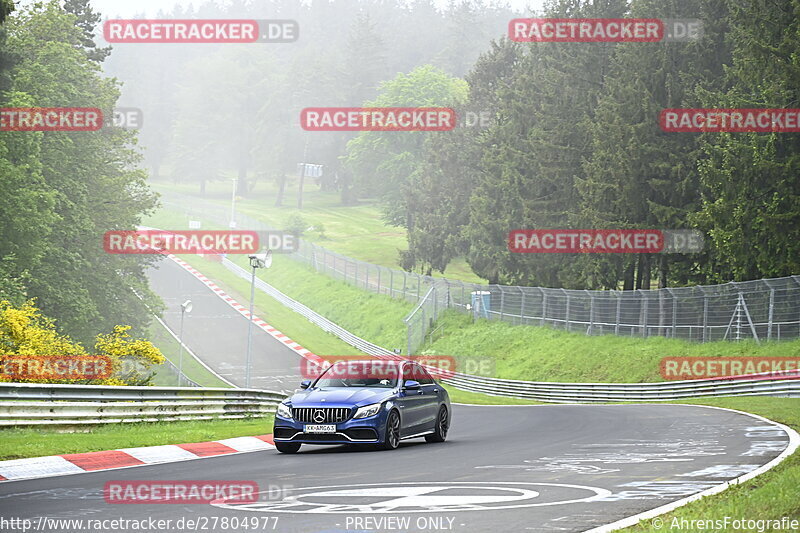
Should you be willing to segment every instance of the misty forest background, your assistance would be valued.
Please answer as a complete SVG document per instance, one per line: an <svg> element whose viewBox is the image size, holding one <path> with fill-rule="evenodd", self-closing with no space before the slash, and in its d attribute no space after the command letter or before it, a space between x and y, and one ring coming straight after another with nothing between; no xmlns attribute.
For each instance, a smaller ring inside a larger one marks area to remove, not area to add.
<svg viewBox="0 0 800 533"><path fill-rule="evenodd" d="M509 19L529 15L482 1L460 1L438 11L432 2L316 0L305 6L295 0L239 1L160 13L155 18L297 19L301 36L295 43L231 45L118 44L108 49L99 34L101 21L87 0L51 1L11 10L10 0L0 2L0 107L47 106L136 107L144 111L144 126L139 133L112 128L93 133L2 132L0 141L0 298L18 302L36 296L43 311L79 341L124 321L143 328L160 302L146 287L147 256L108 256L99 245L104 231L131 228L157 207L157 196L147 188L147 179L193 184L201 195L207 183L237 175L237 194L245 197L267 184L283 188L303 159L326 166L319 187L339 194L343 206L379 199L387 222L407 229L409 248L398 256L399 267L426 273L444 270L450 261L464 256L476 274L492 283L590 289L663 287L726 282L800 274L800 134L663 133L657 124L660 110L675 107L800 107L800 0L575 0L550 2L544 17L702 18L705 38L695 43L513 43L504 37ZM706 251L689 255L512 254L505 247L508 230L522 228L638 228L696 228L706 233ZM362 106L447 106L492 118L486 126L457 127L453 132L304 132L298 122L303 107Z"/></svg>

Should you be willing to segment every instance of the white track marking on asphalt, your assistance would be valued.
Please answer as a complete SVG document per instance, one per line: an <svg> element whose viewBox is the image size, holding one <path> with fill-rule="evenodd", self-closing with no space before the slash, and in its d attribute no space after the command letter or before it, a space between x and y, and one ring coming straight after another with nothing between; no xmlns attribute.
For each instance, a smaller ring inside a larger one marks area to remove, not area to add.
<svg viewBox="0 0 800 533"><path fill-rule="evenodd" d="M0 474L8 480L23 479L33 477L40 477L79 473L85 470L59 456L46 456L44 457L29 458L5 461L0 464Z"/></svg>
<svg viewBox="0 0 800 533"><path fill-rule="evenodd" d="M800 435L793 429L758 415L737 410L722 407L686 404L673 404L675 405L697 407L727 411L749 416L767 424L780 428L788 435L789 441L782 453L766 464L735 479L720 483L713 487L684 498L644 512L601 526L588 530L583 533L605 533L634 525L643 520L650 519L678 508L707 496L720 493L730 486L743 483L770 469L779 464L797 450L800 445Z"/></svg>
<svg viewBox="0 0 800 533"><path fill-rule="evenodd" d="M768 437L772 438L785 436L784 432L774 426L755 426L746 428L747 432L745 436L748 437Z"/></svg>
<svg viewBox="0 0 800 533"><path fill-rule="evenodd" d="M654 480L652 481L638 481L621 484L618 487L625 489L600 499L599 501L612 502L626 500L644 500L677 498L691 495L714 487L718 485L719 481L695 481L685 480L681 481L663 480Z"/></svg>
<svg viewBox="0 0 800 533"><path fill-rule="evenodd" d="M249 437L239 437L220 440L216 441L237 451L243 452L273 449L274 446L255 437Z"/></svg>
<svg viewBox="0 0 800 533"><path fill-rule="evenodd" d="M340 485L296 488L287 490L282 500L247 503L227 503L224 499L211 502L213 506L240 511L301 514L360 514L415 513L471 511L485 511L548 506L595 501L612 493L606 489L588 486L552 483L540 483L496 481L492 482L475 481L471 482L416 482ZM591 496L538 503L524 503L538 498L542 491L541 487L568 489L592 492ZM340 499L346 496L352 501L345 504L307 500L329 498ZM436 495L443 491L469 492L471 490L476 493L457 495ZM508 494L488 495L488 491L503 492ZM364 502L351 502L363 497Z"/></svg>
<svg viewBox="0 0 800 533"><path fill-rule="evenodd" d="M177 461L197 458L198 456L175 445L161 445L157 446L131 448L124 448L117 450L124 452L145 463L157 463Z"/></svg>
<svg viewBox="0 0 800 533"><path fill-rule="evenodd" d="M717 465L691 472L677 475L680 477L699 477L722 478L727 479L740 476L741 475L757 469L760 465L754 464L738 464L736 465Z"/></svg>
<svg viewBox="0 0 800 533"><path fill-rule="evenodd" d="M756 441L751 444L751 448L740 455L748 457L769 455L775 452L779 452L783 450L787 444L787 440L783 440L779 441Z"/></svg>

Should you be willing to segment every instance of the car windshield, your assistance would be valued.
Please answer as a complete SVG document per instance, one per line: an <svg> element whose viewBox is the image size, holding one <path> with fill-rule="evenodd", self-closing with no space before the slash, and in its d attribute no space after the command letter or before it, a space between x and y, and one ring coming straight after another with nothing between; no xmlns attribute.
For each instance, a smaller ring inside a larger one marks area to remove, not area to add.
<svg viewBox="0 0 800 533"><path fill-rule="evenodd" d="M337 363L326 370L314 384L314 387L369 387L392 388L396 387L398 380L398 370L396 365L382 361L349 361Z"/></svg>

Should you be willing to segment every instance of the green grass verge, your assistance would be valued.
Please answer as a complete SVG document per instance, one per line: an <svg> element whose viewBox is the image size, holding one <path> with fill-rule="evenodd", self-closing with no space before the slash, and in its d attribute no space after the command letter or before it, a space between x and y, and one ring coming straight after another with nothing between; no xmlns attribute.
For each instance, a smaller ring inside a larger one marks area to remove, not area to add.
<svg viewBox="0 0 800 533"><path fill-rule="evenodd" d="M0 441L0 460L6 460L60 454L109 450L123 448L210 441L236 437L267 434L272 432L272 415L267 417L231 420L213 420L195 421L111 424L89 429L84 428L67 430L40 427L3 429Z"/></svg>
<svg viewBox="0 0 800 533"><path fill-rule="evenodd" d="M494 364L496 377L537 381L588 382L650 382L663 381L660 375L660 360L665 357L723 356L749 356L798 357L800 353L800 340L757 344L750 341L697 343L661 337L640 338L609 335L591 336L543 327L513 325L504 322L481 320L473 323L469 316L451 311L444 314L437 324L441 328L439 337L424 347L423 352L432 354L488 357Z"/></svg>
<svg viewBox="0 0 800 533"><path fill-rule="evenodd" d="M318 227L321 223L325 229L323 234L313 230L305 234L303 238L338 253L374 264L398 269L399 250L407 249L406 232L404 228L386 224L383 220L379 203L374 200L363 200L354 206L341 206L339 193L322 191L308 183L304 189L303 210L297 209L297 181L289 178L282 207L274 207L278 186L273 182L260 182L247 198L236 198L236 210L277 228L285 227L287 219L293 215L299 215L311 226ZM231 181L208 182L203 199L229 208L231 201ZM447 268L444 274L435 275L477 283L487 282L474 274L464 259L455 259ZM160 181L149 181L154 190L165 193L174 192L191 195L198 195L197 185L177 184ZM186 226L182 226L163 229L180 229Z"/></svg>

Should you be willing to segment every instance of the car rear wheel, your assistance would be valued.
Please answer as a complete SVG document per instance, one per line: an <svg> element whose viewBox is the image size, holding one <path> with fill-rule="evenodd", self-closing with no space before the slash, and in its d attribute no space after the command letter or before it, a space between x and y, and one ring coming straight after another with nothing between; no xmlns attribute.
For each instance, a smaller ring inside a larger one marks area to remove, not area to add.
<svg viewBox="0 0 800 533"><path fill-rule="evenodd" d="M435 429L433 434L425 436L426 442L444 442L446 439L449 426L449 418L447 409L445 406L441 406L437 417Z"/></svg>
<svg viewBox="0 0 800 533"><path fill-rule="evenodd" d="M275 442L275 447L279 452L289 454L293 454L299 451L301 444L292 442Z"/></svg>
<svg viewBox="0 0 800 533"><path fill-rule="evenodd" d="M400 439L400 418L398 413L394 410L390 412L386 425L386 431L384 441L381 446L383 449L390 450L396 449L399 445Z"/></svg>

